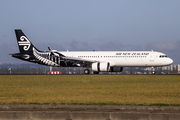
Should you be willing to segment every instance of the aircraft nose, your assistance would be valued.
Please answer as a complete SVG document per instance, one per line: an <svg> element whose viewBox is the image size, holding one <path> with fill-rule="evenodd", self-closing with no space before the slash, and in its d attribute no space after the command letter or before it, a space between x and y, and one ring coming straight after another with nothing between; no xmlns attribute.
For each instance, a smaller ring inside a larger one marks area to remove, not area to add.
<svg viewBox="0 0 180 120"><path fill-rule="evenodd" d="M169 57L168 63L171 64L173 63L173 60L170 58Z"/></svg>

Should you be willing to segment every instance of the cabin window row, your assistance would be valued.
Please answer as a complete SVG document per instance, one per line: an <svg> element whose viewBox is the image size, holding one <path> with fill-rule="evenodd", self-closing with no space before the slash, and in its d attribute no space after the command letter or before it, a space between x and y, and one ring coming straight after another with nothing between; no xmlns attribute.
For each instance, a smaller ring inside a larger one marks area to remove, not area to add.
<svg viewBox="0 0 180 120"><path fill-rule="evenodd" d="M148 56L78 56L78 58L104 58L102 57L107 58L125 58L123 57L130 58L144 58Z"/></svg>

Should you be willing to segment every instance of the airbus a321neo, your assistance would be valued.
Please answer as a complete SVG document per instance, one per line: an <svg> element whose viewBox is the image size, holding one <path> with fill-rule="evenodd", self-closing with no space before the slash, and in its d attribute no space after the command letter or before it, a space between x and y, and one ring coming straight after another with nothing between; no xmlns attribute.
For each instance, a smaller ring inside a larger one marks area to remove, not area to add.
<svg viewBox="0 0 180 120"><path fill-rule="evenodd" d="M84 71L85 74L90 74L90 70L87 68L92 68L93 73L95 74L99 74L99 72L122 72L124 66L125 67L150 67L165 66L169 65L173 63L173 60L165 55L164 53L152 51L62 51L52 50L48 47L49 51L41 51L36 48L27 37L20 29L16 29L15 32L16 35L20 53L10 54L13 57L23 60L39 64L58 67L87 67Z"/></svg>

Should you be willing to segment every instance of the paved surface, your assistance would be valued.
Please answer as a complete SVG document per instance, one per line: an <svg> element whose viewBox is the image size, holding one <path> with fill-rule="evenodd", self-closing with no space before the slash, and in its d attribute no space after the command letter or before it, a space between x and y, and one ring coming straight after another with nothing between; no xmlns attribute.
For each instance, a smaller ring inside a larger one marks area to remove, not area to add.
<svg viewBox="0 0 180 120"><path fill-rule="evenodd" d="M118 106L106 105L102 106L94 105L0 105L0 120L50 120L48 119L55 120L141 120L179 120L180 118L180 107L168 106L159 107L157 106Z"/></svg>
<svg viewBox="0 0 180 120"><path fill-rule="evenodd" d="M180 107L172 106L125 106L107 105L101 105L103 106L97 105L0 105L0 111L87 111L106 112L124 112L122 111L127 112L133 111L140 112L156 112L163 113L161 112L176 113L176 112L180 113Z"/></svg>

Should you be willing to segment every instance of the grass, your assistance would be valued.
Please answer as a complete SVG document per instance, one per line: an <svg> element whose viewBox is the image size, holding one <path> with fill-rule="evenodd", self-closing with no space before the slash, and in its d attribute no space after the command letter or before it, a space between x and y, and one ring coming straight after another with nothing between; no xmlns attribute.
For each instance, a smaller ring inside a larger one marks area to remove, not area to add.
<svg viewBox="0 0 180 120"><path fill-rule="evenodd" d="M0 104L65 104L92 105L147 105L170 106L180 106L180 75L118 75L69 75L34 75L2 75L0 78Z"/></svg>

